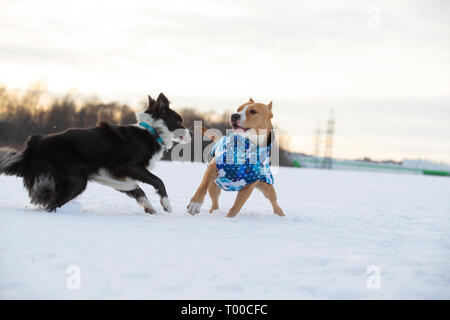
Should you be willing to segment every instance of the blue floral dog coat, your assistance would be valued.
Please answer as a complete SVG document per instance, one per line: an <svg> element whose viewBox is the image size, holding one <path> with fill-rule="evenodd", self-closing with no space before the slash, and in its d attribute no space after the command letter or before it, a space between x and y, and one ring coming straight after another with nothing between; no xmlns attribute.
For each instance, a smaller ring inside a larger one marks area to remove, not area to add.
<svg viewBox="0 0 450 320"><path fill-rule="evenodd" d="M255 182L259 180L272 185L274 181L270 168L269 160L270 144L266 147L255 145L246 138L238 134L233 133L227 136L223 136L213 147L211 153L211 157L215 156L218 175L215 181L220 188L226 191L238 191L247 185Z"/></svg>

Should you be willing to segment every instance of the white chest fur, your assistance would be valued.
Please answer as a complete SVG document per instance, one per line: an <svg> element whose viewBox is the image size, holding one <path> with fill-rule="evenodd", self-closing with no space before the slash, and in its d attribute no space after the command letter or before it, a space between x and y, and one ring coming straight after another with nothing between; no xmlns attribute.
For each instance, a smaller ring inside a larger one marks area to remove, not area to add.
<svg viewBox="0 0 450 320"><path fill-rule="evenodd" d="M149 165L147 166L147 170L151 171L155 166L157 161L160 160L163 154L164 150L162 148L159 152L155 153L149 161Z"/></svg>

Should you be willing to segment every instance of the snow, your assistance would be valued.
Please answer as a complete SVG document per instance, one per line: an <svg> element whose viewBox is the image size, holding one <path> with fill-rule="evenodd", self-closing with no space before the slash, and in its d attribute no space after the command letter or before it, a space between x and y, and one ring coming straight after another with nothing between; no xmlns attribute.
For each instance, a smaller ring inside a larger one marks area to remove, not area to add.
<svg viewBox="0 0 450 320"><path fill-rule="evenodd" d="M79 198L52 214L30 205L26 192L17 178L0 176L0 299L27 299L91 299L321 299L450 299L450 178L436 177L382 173L283 168L273 171L279 202L287 217L274 216L268 201L256 190L239 215L232 219L224 218L231 205L236 192L222 192L219 211L212 215L208 213L210 201L208 197L198 216L187 215L185 207L200 181L206 165L198 163L175 163L160 161L153 172L165 181L174 213L165 213L160 206L157 196L150 186L142 185L158 213L148 216L130 197L93 182ZM67 281L79 267L80 289L68 289ZM366 271L381 270L379 290L367 285L374 277Z"/></svg>

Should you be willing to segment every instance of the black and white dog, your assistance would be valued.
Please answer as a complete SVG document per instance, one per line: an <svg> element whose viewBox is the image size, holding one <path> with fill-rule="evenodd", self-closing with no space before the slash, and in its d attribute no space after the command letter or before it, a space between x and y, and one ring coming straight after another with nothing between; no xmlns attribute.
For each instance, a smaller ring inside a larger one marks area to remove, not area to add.
<svg viewBox="0 0 450 320"><path fill-rule="evenodd" d="M86 129L71 129L55 134L30 136L23 151L16 151L4 148L0 148L0 173L21 177L33 204L39 205L50 211L54 211L83 192L88 182L93 181L109 186L134 198L148 214L156 212L137 182L142 182L152 185L160 197L161 206L169 213L171 209L165 186L161 179L149 171L164 152L173 146L173 141L184 143L190 142L190 132L183 127L181 116L170 108L168 99L161 92L156 101L149 96L149 108L137 114L137 125L116 126L102 121L97 127Z"/></svg>

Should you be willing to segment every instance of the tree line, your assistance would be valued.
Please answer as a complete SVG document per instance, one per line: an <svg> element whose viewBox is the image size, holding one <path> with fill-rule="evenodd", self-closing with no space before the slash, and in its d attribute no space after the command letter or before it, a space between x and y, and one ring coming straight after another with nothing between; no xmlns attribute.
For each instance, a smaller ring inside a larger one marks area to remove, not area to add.
<svg viewBox="0 0 450 320"><path fill-rule="evenodd" d="M135 109L127 105L114 102L107 103L94 100L78 104L72 94L67 94L61 98L52 98L46 103L42 104L42 99L45 94L45 89L38 83L33 85L24 92L9 90L4 86L0 86L0 146L9 146L21 149L29 136L37 134L48 134L60 132L68 128L85 128L94 127L99 121L106 121L112 124L128 125L136 123ZM183 118L185 127L193 130L194 121L202 121L204 127L218 129L224 134L229 127L229 113L218 114L213 112L203 112L190 108L184 108L178 111ZM286 153L281 147L280 152L280 165L291 165ZM163 159L170 160L169 156L166 152ZM204 147L210 143L204 142Z"/></svg>

